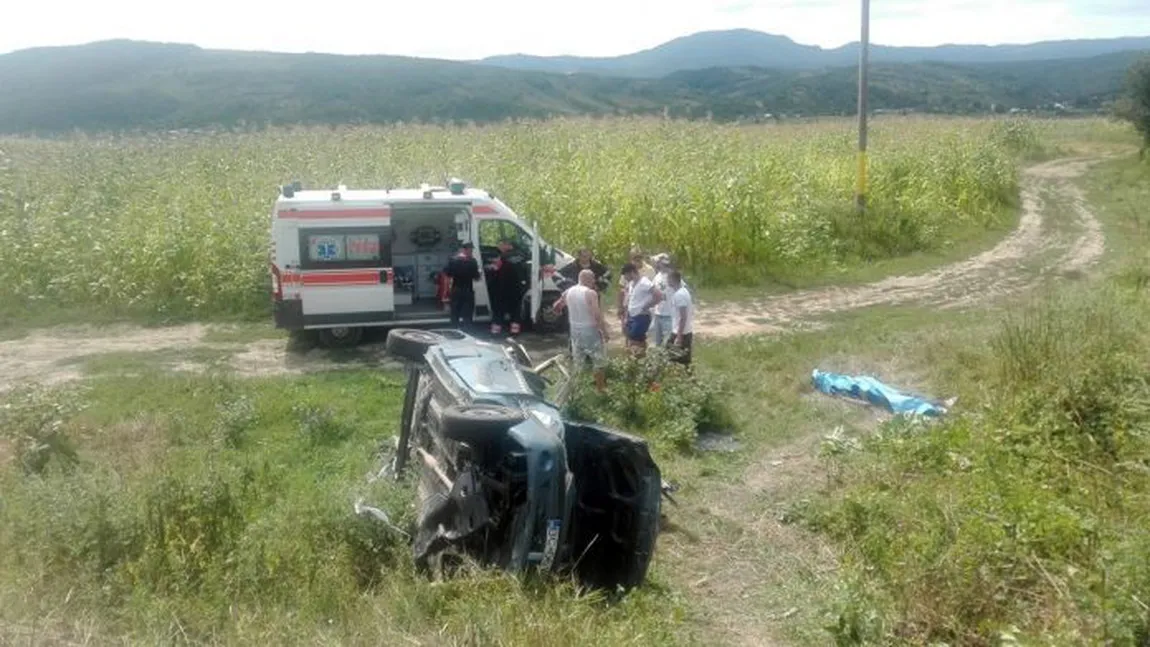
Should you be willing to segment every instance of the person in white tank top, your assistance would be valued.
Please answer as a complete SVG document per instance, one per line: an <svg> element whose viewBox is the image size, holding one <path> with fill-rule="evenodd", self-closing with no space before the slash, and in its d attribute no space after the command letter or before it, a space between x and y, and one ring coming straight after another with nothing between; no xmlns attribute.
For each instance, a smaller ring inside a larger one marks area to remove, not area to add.
<svg viewBox="0 0 1150 647"><path fill-rule="evenodd" d="M595 289L595 273L586 268L578 274L579 283L567 289L555 303L554 311L558 313L566 308L568 312L569 329L571 349L576 370L580 369L587 360L593 365L596 387L601 391L606 389L605 369L607 364L606 345L608 337L606 322L599 304L599 296Z"/></svg>

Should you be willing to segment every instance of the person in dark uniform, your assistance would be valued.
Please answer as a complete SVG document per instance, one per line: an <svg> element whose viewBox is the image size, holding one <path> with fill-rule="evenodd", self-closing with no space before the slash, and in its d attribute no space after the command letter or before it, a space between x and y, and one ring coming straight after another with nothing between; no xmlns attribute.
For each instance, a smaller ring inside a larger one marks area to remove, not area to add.
<svg viewBox="0 0 1150 647"><path fill-rule="evenodd" d="M521 305L527 273L527 260L508 240L501 240L498 245L500 254L489 268L492 273L491 288L492 313L491 334L500 336L506 323L510 322L509 331L511 335L519 334L521 326Z"/></svg>
<svg viewBox="0 0 1150 647"><path fill-rule="evenodd" d="M452 282L450 292L450 313L452 326L459 327L462 320L463 327L470 327L472 324L475 306L474 282L482 277L478 262L473 256L473 243L467 242L461 246L460 252L449 261L444 271L450 277Z"/></svg>
<svg viewBox="0 0 1150 647"><path fill-rule="evenodd" d="M577 253L575 260L559 270L558 273L565 281L559 286L561 290L579 283L579 275L582 270L591 270L595 277L595 288L601 296L608 286L611 276L611 272L607 266L595 259L591 250L587 248L582 248Z"/></svg>

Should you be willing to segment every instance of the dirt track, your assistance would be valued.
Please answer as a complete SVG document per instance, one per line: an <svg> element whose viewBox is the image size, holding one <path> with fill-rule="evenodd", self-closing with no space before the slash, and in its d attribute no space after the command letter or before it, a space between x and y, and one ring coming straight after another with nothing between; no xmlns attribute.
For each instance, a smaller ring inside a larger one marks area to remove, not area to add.
<svg viewBox="0 0 1150 647"><path fill-rule="evenodd" d="M1105 249L1100 224L1088 208L1081 190L1071 181L1083 173L1098 158L1072 158L1057 160L1029 168L1024 173L1021 196L1023 209L1018 228L993 248L976 256L920 275L890 277L874 283L848 288L825 288L742 302L699 306L696 326L703 335L719 337L784 330L816 325L820 317L839 312L879 305L895 305L915 302L943 307L964 306L1019 291L1033 284L1043 275L1053 272L1069 273L1083 270L1099 259ZM1068 206L1073 210L1075 235L1066 237L1052 230L1044 199ZM1036 264L1038 268L1025 268L1023 264Z"/></svg>
<svg viewBox="0 0 1150 647"><path fill-rule="evenodd" d="M995 247L976 256L917 276L899 276L856 287L817 289L734 303L700 303L695 325L701 337L724 337L818 327L823 316L878 305L919 303L941 307L962 307L1025 289L1050 274L1081 272L1099 259L1105 249L1101 228L1073 180L1101 158L1072 158L1052 161L1027 169L1023 175L1022 198L1023 211L1018 228ZM283 339L268 339L245 343L206 342L207 326L196 324L156 329L125 326L102 328L78 327L38 331L22 339L0 342L0 391L26 380L57 383L80 377L84 358L110 353L172 352L170 367L176 370L206 370L207 364L178 358L178 353L199 350L217 351L226 359L221 361L243 375L291 374L350 365L378 364L382 359L382 343L370 343L360 347L351 360L318 350L291 353ZM526 340L533 352L548 352L563 346L560 337ZM1070 222L1055 222L1046 201L1070 210Z"/></svg>

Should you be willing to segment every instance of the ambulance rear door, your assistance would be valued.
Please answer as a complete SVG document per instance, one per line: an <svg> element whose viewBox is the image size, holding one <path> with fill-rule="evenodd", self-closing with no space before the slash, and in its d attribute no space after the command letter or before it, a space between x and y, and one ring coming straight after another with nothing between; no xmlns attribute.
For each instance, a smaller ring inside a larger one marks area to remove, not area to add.
<svg viewBox="0 0 1150 647"><path fill-rule="evenodd" d="M389 322L394 318L394 297L392 280L390 208L377 206L372 208L347 208L308 212L297 212L300 255L300 288L305 328L326 328L377 325Z"/></svg>

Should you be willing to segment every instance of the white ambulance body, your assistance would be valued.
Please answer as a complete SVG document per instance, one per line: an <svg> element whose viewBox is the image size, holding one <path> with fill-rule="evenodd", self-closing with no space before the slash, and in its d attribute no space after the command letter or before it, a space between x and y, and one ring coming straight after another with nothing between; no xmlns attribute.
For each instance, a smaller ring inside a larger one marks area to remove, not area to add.
<svg viewBox="0 0 1150 647"><path fill-rule="evenodd" d="M572 261L572 257L545 244L531 225L486 191L470 188L453 179L449 188L424 186L418 189L363 190L301 190L298 185L282 187L271 216L271 266L275 327L290 330L317 329L324 345L351 345L359 341L363 327L439 325L451 321L437 277L463 242L471 242L481 270L499 254L496 244L503 239L510 240L529 261L529 282L523 300L521 317L538 325L556 325L549 306L559 294L553 278L556 269ZM490 321L492 314L486 279L475 281L475 322Z"/></svg>

